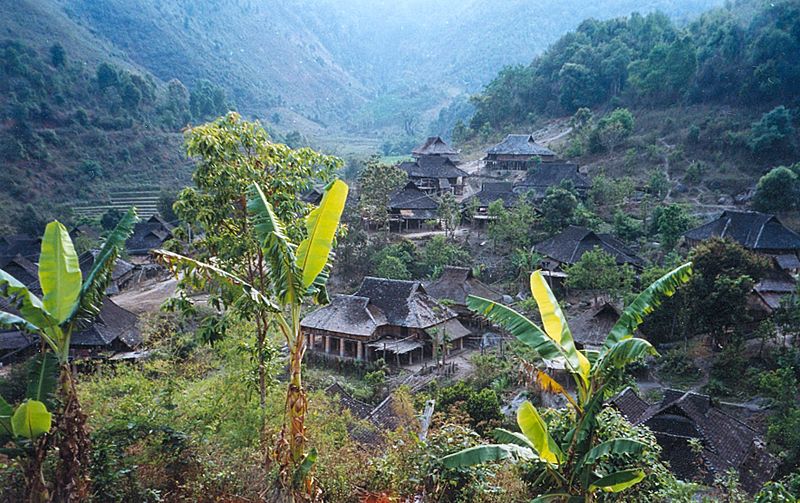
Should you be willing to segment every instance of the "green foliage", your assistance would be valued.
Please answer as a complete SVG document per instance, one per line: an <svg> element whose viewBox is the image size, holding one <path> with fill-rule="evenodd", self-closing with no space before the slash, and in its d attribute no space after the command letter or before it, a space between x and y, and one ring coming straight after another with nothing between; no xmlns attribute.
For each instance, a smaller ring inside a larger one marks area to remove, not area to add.
<svg viewBox="0 0 800 503"><path fill-rule="evenodd" d="M539 221L534 206L530 203L527 195L520 195L512 208L506 209L503 204L502 200L492 202L487 209L487 213L490 218L487 230L489 236L495 244L503 243L511 249L518 248L528 248L535 240L537 236L535 229Z"/></svg>
<svg viewBox="0 0 800 503"><path fill-rule="evenodd" d="M634 270L628 265L618 265L614 257L599 248L584 253L577 262L566 270L568 276L566 284L569 288L577 290L608 293L616 297L622 297L631 291L634 278Z"/></svg>
<svg viewBox="0 0 800 503"><path fill-rule="evenodd" d="M443 236L435 236L427 242L422 253L422 265L426 274L432 277L438 277L447 265L460 266L468 266L471 262L471 257L469 251L463 248L456 243L449 242Z"/></svg>
<svg viewBox="0 0 800 503"><path fill-rule="evenodd" d="M759 121L752 124L750 137L748 144L754 153L762 154L768 157L772 157L794 152L795 146L795 129L792 123L792 112L782 105L764 114Z"/></svg>
<svg viewBox="0 0 800 503"><path fill-rule="evenodd" d="M197 81L195 88L191 92L189 98L189 106L192 116L199 120L204 120L227 113L231 108L227 101L226 92L221 86L216 85L205 79L201 79Z"/></svg>
<svg viewBox="0 0 800 503"><path fill-rule="evenodd" d="M559 232L568 226L573 223L579 204L574 188L569 181L558 186L552 186L548 188L540 209L542 213L543 223L548 232L553 233Z"/></svg>
<svg viewBox="0 0 800 503"><path fill-rule="evenodd" d="M49 50L50 54L50 60L53 67L60 68L66 65L66 52L63 46L59 43L56 43L51 46Z"/></svg>
<svg viewBox="0 0 800 503"><path fill-rule="evenodd" d="M727 6L708 12L683 28L660 13L605 20L588 19L573 32L567 33L529 65L504 68L473 102L477 109L470 125L475 130L486 122L496 129L531 116L555 117L573 113L580 107L605 107L623 105L687 103L795 103L800 65L791 55L800 48L797 26L800 13L792 1L785 1L767 5L753 5L754 16L739 15L742 8ZM622 129L615 126L596 130L594 147L603 146L611 150L621 141ZM757 131L758 144L770 144L776 138L770 131Z"/></svg>
<svg viewBox="0 0 800 503"><path fill-rule="evenodd" d="M441 197L439 201L438 212L438 216L447 236L455 231L461 219L461 214L460 207L454 195L450 192L446 192Z"/></svg>
<svg viewBox="0 0 800 503"><path fill-rule="evenodd" d="M388 206L391 194L405 184L408 174L397 167L381 163L375 155L366 164L359 177L358 183L359 191L359 201L358 205L359 211L364 219L375 224L380 228L388 224Z"/></svg>
<svg viewBox="0 0 800 503"><path fill-rule="evenodd" d="M669 251L673 249L683 234L685 232L692 228L694 221L686 207L676 203L672 203L668 205L657 207L653 212L651 222L651 232L659 235L661 239L661 245L664 250Z"/></svg>
<svg viewBox="0 0 800 503"><path fill-rule="evenodd" d="M411 273L401 259L395 256L390 255L386 255L378 262L374 270L374 274L378 277L383 278L403 280L408 280L412 278Z"/></svg>
<svg viewBox="0 0 800 503"><path fill-rule="evenodd" d="M800 162L790 167L781 166L774 168L759 179L753 199L753 205L756 210L764 212L772 212L789 211L798 207L800 199Z"/></svg>

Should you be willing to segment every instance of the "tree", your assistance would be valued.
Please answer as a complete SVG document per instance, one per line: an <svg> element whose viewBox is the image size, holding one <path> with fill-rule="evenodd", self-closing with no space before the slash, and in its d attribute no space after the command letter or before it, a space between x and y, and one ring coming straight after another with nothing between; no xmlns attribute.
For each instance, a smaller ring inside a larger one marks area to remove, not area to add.
<svg viewBox="0 0 800 503"><path fill-rule="evenodd" d="M55 478L54 499L58 501L82 501L89 497L88 477L90 441L86 427L86 415L82 412L70 363L70 342L73 331L79 324L96 316L99 311L117 258L138 219L132 208L125 215L106 240L87 275L83 277L75 250L66 228L57 221L50 222L45 229L39 263L39 281L44 297L40 299L18 280L0 269L0 293L20 315L0 311L0 328L35 333L43 342L43 347L54 355L59 376L58 390L61 406L57 413L57 438L59 457ZM41 417L48 411L33 403L27 410ZM29 487L37 491L47 490L42 484ZM45 495L31 495L31 499L38 501Z"/></svg>
<svg viewBox="0 0 800 503"><path fill-rule="evenodd" d="M51 62L52 66L58 68L63 68L66 64L66 53L64 47L60 43L56 43L50 47L49 53L50 51Z"/></svg>
<svg viewBox="0 0 800 503"><path fill-rule="evenodd" d="M110 230L117 226L124 214L119 210L115 208L111 208L104 212L100 221L101 226L106 230Z"/></svg>
<svg viewBox="0 0 800 503"><path fill-rule="evenodd" d="M468 448L442 458L443 464L448 468L471 466L499 460L531 461L543 467L544 475L540 480L551 490L533 501L540 502L573 500L594 501L597 491L621 492L642 481L646 476L640 457L647 445L634 438L619 437L599 442L598 437L599 416L608 386L626 365L656 351L646 340L633 337L635 330L647 315L691 277L691 264L685 264L662 277L642 292L624 311L609 333L602 347L588 357L587 352L576 350L574 340L563 313L540 270L531 275L531 292L538 305L544 329L512 309L487 299L469 295L467 303L472 310L507 330L523 343L531 347L541 361L562 364L574 381L576 392L574 396L542 370L535 370L534 375L541 389L564 396L571 408L570 429L561 438L553 437L547 423L530 402L524 402L517 412L517 422L522 433L501 429L494 430L494 436L500 443ZM624 463L623 467L613 466L612 471L600 460L613 460Z"/></svg>
<svg viewBox="0 0 800 503"><path fill-rule="evenodd" d="M375 274L377 277L390 279L405 280L411 279L411 275L405 263L398 257L391 255L385 255L378 263L375 269Z"/></svg>
<svg viewBox="0 0 800 503"><path fill-rule="evenodd" d="M118 71L113 65L104 62L98 65L96 72L96 78L99 88L103 90L109 87L117 86L118 80Z"/></svg>
<svg viewBox="0 0 800 503"><path fill-rule="evenodd" d="M446 237L452 234L457 228L461 218L461 214L459 205L454 196L451 192L445 192L441 197L439 201L438 212L438 216L444 228Z"/></svg>
<svg viewBox="0 0 800 503"><path fill-rule="evenodd" d="M380 228L388 224L388 207L391 195L406 182L408 174L398 167L381 163L377 157L372 156L359 176L359 211L364 219Z"/></svg>
<svg viewBox="0 0 800 503"><path fill-rule="evenodd" d="M545 227L551 233L559 232L568 226L572 223L579 203L575 192L570 183L566 185L563 181L560 186L552 186L547 189L545 198L540 206Z"/></svg>
<svg viewBox="0 0 800 503"><path fill-rule="evenodd" d="M271 456L279 463L283 486L293 497L307 498L315 494L313 479L310 472L317 457L316 450L306 451L305 421L307 410L307 397L302 381L302 364L306 347L305 338L300 332L301 310L305 300L320 304L328 302L326 284L329 273L329 262L334 240L347 197L348 186L339 179L328 185L319 206L305 216L306 237L298 243L292 242L286 227L258 184L253 184L246 203L260 251L258 266L258 275L265 278L262 289L256 288L244 278L208 263L203 263L181 255L162 250L156 252L157 256L177 274L192 277L201 276L217 284L232 287L237 297L236 302L249 313L268 313L266 318L261 321L278 330L283 337L289 350L289 379L286 397L284 426Z"/></svg>
<svg viewBox="0 0 800 503"><path fill-rule="evenodd" d="M566 269L567 276L566 285L571 289L594 292L595 298L598 292L607 292L613 296L620 297L631 291L634 278L634 272L630 265L618 265L614 257L596 246L593 250L585 252L575 264Z"/></svg>
<svg viewBox="0 0 800 503"><path fill-rule="evenodd" d="M665 206L658 207L654 210L652 222L652 229L661 236L661 244L662 248L668 251L673 249L682 235L691 228L694 222L686 207L680 204L673 203Z"/></svg>
<svg viewBox="0 0 800 503"><path fill-rule="evenodd" d="M174 222L178 220L178 218L174 210L174 205L177 200L177 196L175 192L164 189L160 192L157 205L157 209L160 216L168 222Z"/></svg>
<svg viewBox="0 0 800 503"><path fill-rule="evenodd" d="M633 132L634 124L634 118L631 112L625 108L617 108L612 112L599 120L593 133L602 145L612 153L616 147L626 139Z"/></svg>
<svg viewBox="0 0 800 503"><path fill-rule="evenodd" d="M781 166L773 169L759 179L753 199L753 205L756 210L764 212L772 212L789 211L796 208L800 199L800 176L796 173L800 172L800 163L796 163L792 168Z"/></svg>
<svg viewBox="0 0 800 503"><path fill-rule="evenodd" d="M442 236L434 236L426 245L423 251L421 261L426 273L432 277L437 277L442 273L445 266L449 265L460 266L464 266L469 264L471 258L469 252L456 244L449 242Z"/></svg>
<svg viewBox="0 0 800 503"><path fill-rule="evenodd" d="M749 145L754 153L761 154L772 157L793 153L795 148L795 129L792 123L792 112L782 105L764 114L759 121L752 124Z"/></svg>
<svg viewBox="0 0 800 503"><path fill-rule="evenodd" d="M221 86L216 85L205 79L200 79L190 94L189 103L192 116L197 120L201 120L228 112L229 108L225 91Z"/></svg>

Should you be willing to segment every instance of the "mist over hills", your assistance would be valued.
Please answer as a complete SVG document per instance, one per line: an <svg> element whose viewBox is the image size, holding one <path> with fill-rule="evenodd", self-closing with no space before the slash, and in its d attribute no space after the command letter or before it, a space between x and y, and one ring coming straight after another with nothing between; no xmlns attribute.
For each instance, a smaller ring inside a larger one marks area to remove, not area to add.
<svg viewBox="0 0 800 503"><path fill-rule="evenodd" d="M289 116L296 112L320 126L364 132L396 126L402 113L420 113L437 109L459 94L476 92L506 64L527 63L550 43L588 17L605 18L659 9L676 19L686 19L722 2L715 0L689 1L596 1L518 0L495 2L445 0L431 3L420 0L388 1L278 0L213 0L162 2L155 0L25 0L9 7L9 15L0 24L4 36L45 48L57 40L64 44L73 58L94 62L106 58L140 67L164 82L176 77L190 87L202 78L224 86L237 107L246 113L266 119L268 110L282 109Z"/></svg>

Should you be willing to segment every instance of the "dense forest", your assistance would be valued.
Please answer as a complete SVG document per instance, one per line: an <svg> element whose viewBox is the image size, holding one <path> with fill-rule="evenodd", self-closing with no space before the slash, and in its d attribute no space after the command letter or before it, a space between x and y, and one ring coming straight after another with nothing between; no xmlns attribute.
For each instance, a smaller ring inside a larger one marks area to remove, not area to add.
<svg viewBox="0 0 800 503"><path fill-rule="evenodd" d="M733 104L764 109L771 104L796 105L796 90L800 80L800 62L796 56L800 48L800 26L798 22L798 5L791 1L765 3L744 1L705 13L685 27L678 26L663 14L638 15L605 21L585 20L576 30L561 38L528 66L515 66L504 69L474 100L476 110L470 125L476 130L487 123L492 127L505 127L516 122L531 121L537 117L554 117L572 114L581 107L614 107L623 106L652 107L677 104Z"/></svg>

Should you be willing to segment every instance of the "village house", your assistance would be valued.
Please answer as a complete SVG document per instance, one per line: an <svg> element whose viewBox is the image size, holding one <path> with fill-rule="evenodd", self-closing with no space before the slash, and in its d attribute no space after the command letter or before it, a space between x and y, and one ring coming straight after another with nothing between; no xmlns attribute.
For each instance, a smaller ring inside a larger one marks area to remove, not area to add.
<svg viewBox="0 0 800 503"><path fill-rule="evenodd" d="M115 263L108 286L106 290L106 295L114 295L127 288L133 283L136 267L132 264L122 259L118 258ZM83 253L79 257L79 265L84 277L89 273L100 250L91 250Z"/></svg>
<svg viewBox="0 0 800 503"><path fill-rule="evenodd" d="M129 255L134 256L147 256L151 250L161 248L167 240L171 239L174 226L157 215L153 215L145 221L136 224L133 233L126 243L126 248Z"/></svg>
<svg viewBox="0 0 800 503"><path fill-rule="evenodd" d="M521 193L532 191L534 200L544 200L548 188L558 186L565 182L569 182L576 191L579 197L584 198L586 197L591 186L591 181L587 176L579 172L579 165L568 163L555 162L551 163L542 163L535 165L528 170L524 179L514 185L514 190Z"/></svg>
<svg viewBox="0 0 800 503"><path fill-rule="evenodd" d="M463 348L463 339L470 333L458 320L455 312L434 300L420 282L366 277L356 294L334 296L329 304L307 315L301 323L301 330L310 350L340 357L368 361L384 358L388 363L403 364L412 364L432 357L443 340L448 342L449 348L458 349Z"/></svg>
<svg viewBox="0 0 800 503"><path fill-rule="evenodd" d="M753 495L774 475L778 464L776 459L768 453L763 440L755 429L714 403L708 396L669 389L664 390L664 397L659 403L651 404L642 399L631 388L627 388L610 400L610 404L619 410L632 425L646 425L655 435L662 450L662 459L667 461L672 472L681 479L709 484L732 469L738 474L741 487ZM702 448L699 452L691 447L692 441L698 441Z"/></svg>
<svg viewBox="0 0 800 503"><path fill-rule="evenodd" d="M693 246L712 237L718 237L730 239L755 252L775 257L782 268L795 274L800 272L800 235L784 226L776 216L759 212L726 210L717 219L686 232L684 236L688 245Z"/></svg>
<svg viewBox="0 0 800 503"><path fill-rule="evenodd" d="M463 195L464 179L469 175L458 167L451 159L445 156L435 155L423 155L412 161L401 162L398 167L407 173L409 181L413 182L419 189L428 194L440 195L447 192L457 195Z"/></svg>
<svg viewBox="0 0 800 503"><path fill-rule="evenodd" d="M543 269L547 272L553 273L552 277L564 277L564 267L572 265L579 261L583 254L597 248L613 256L618 265L629 265L640 270L644 265L644 261L620 241L609 234L597 233L584 227L576 226L570 226L558 235L534 245L533 250L545 256L541 264Z"/></svg>
<svg viewBox="0 0 800 503"><path fill-rule="evenodd" d="M416 159L424 157L431 157L435 156L448 158L451 161L458 162L458 152L449 145L440 136L434 136L432 137L428 137L424 143L412 150L412 156Z"/></svg>
<svg viewBox="0 0 800 503"><path fill-rule="evenodd" d="M772 261L772 267L767 270L762 278L754 287L749 299L748 304L755 320L760 320L775 313L781 307L781 303L783 299L794 294L797 290L797 281L788 270L784 269L775 256Z"/></svg>
<svg viewBox="0 0 800 503"><path fill-rule="evenodd" d="M41 238L28 236L23 234L14 234L0 237L0 260L13 258L17 256L20 256L37 263L40 253L41 245Z"/></svg>
<svg viewBox="0 0 800 503"><path fill-rule="evenodd" d="M110 298L106 297L103 301L100 311L93 321L79 325L71 338L71 354L77 357L89 357L97 355L108 355L132 351L141 343L142 339L137 326L138 317L114 303ZM0 331L0 363L16 360L35 352L40 342L38 336L15 330ZM19 255L9 260L0 260L0 268L15 277L37 296L41 296L37 265ZM19 314L12 303L5 299L0 299L0 311Z"/></svg>
<svg viewBox="0 0 800 503"><path fill-rule="evenodd" d="M426 222L438 220L438 203L426 193L421 190L412 182L408 182L404 187L391 196L388 207L390 230L398 232L409 230L418 230L423 228Z"/></svg>
<svg viewBox="0 0 800 503"><path fill-rule="evenodd" d="M551 150L536 143L532 134L509 134L503 141L488 149L484 158L485 169L494 170L527 170L532 166L542 163L552 162L556 160L556 154Z"/></svg>
<svg viewBox="0 0 800 503"><path fill-rule="evenodd" d="M621 312L616 306L609 302L603 302L598 305L593 306L582 313L570 319L569 323L574 340L577 348L582 349L597 350L604 344L608 334L620 318Z"/></svg>
<svg viewBox="0 0 800 503"><path fill-rule="evenodd" d="M425 289L429 295L443 303L457 313L462 322L474 322L474 313L467 307L466 300L469 295L481 297L497 302L501 302L503 295L482 282L475 277L471 269L466 267L446 266L441 276L436 280L425 284Z"/></svg>
<svg viewBox="0 0 800 503"><path fill-rule="evenodd" d="M472 221L479 226L483 226L493 217L489 215L489 206L494 202L498 200L502 202L504 208L508 209L514 206L520 195L513 191L513 187L511 182L484 182L481 187L481 190L477 192L463 201L462 206L463 210L472 212L468 216Z"/></svg>

